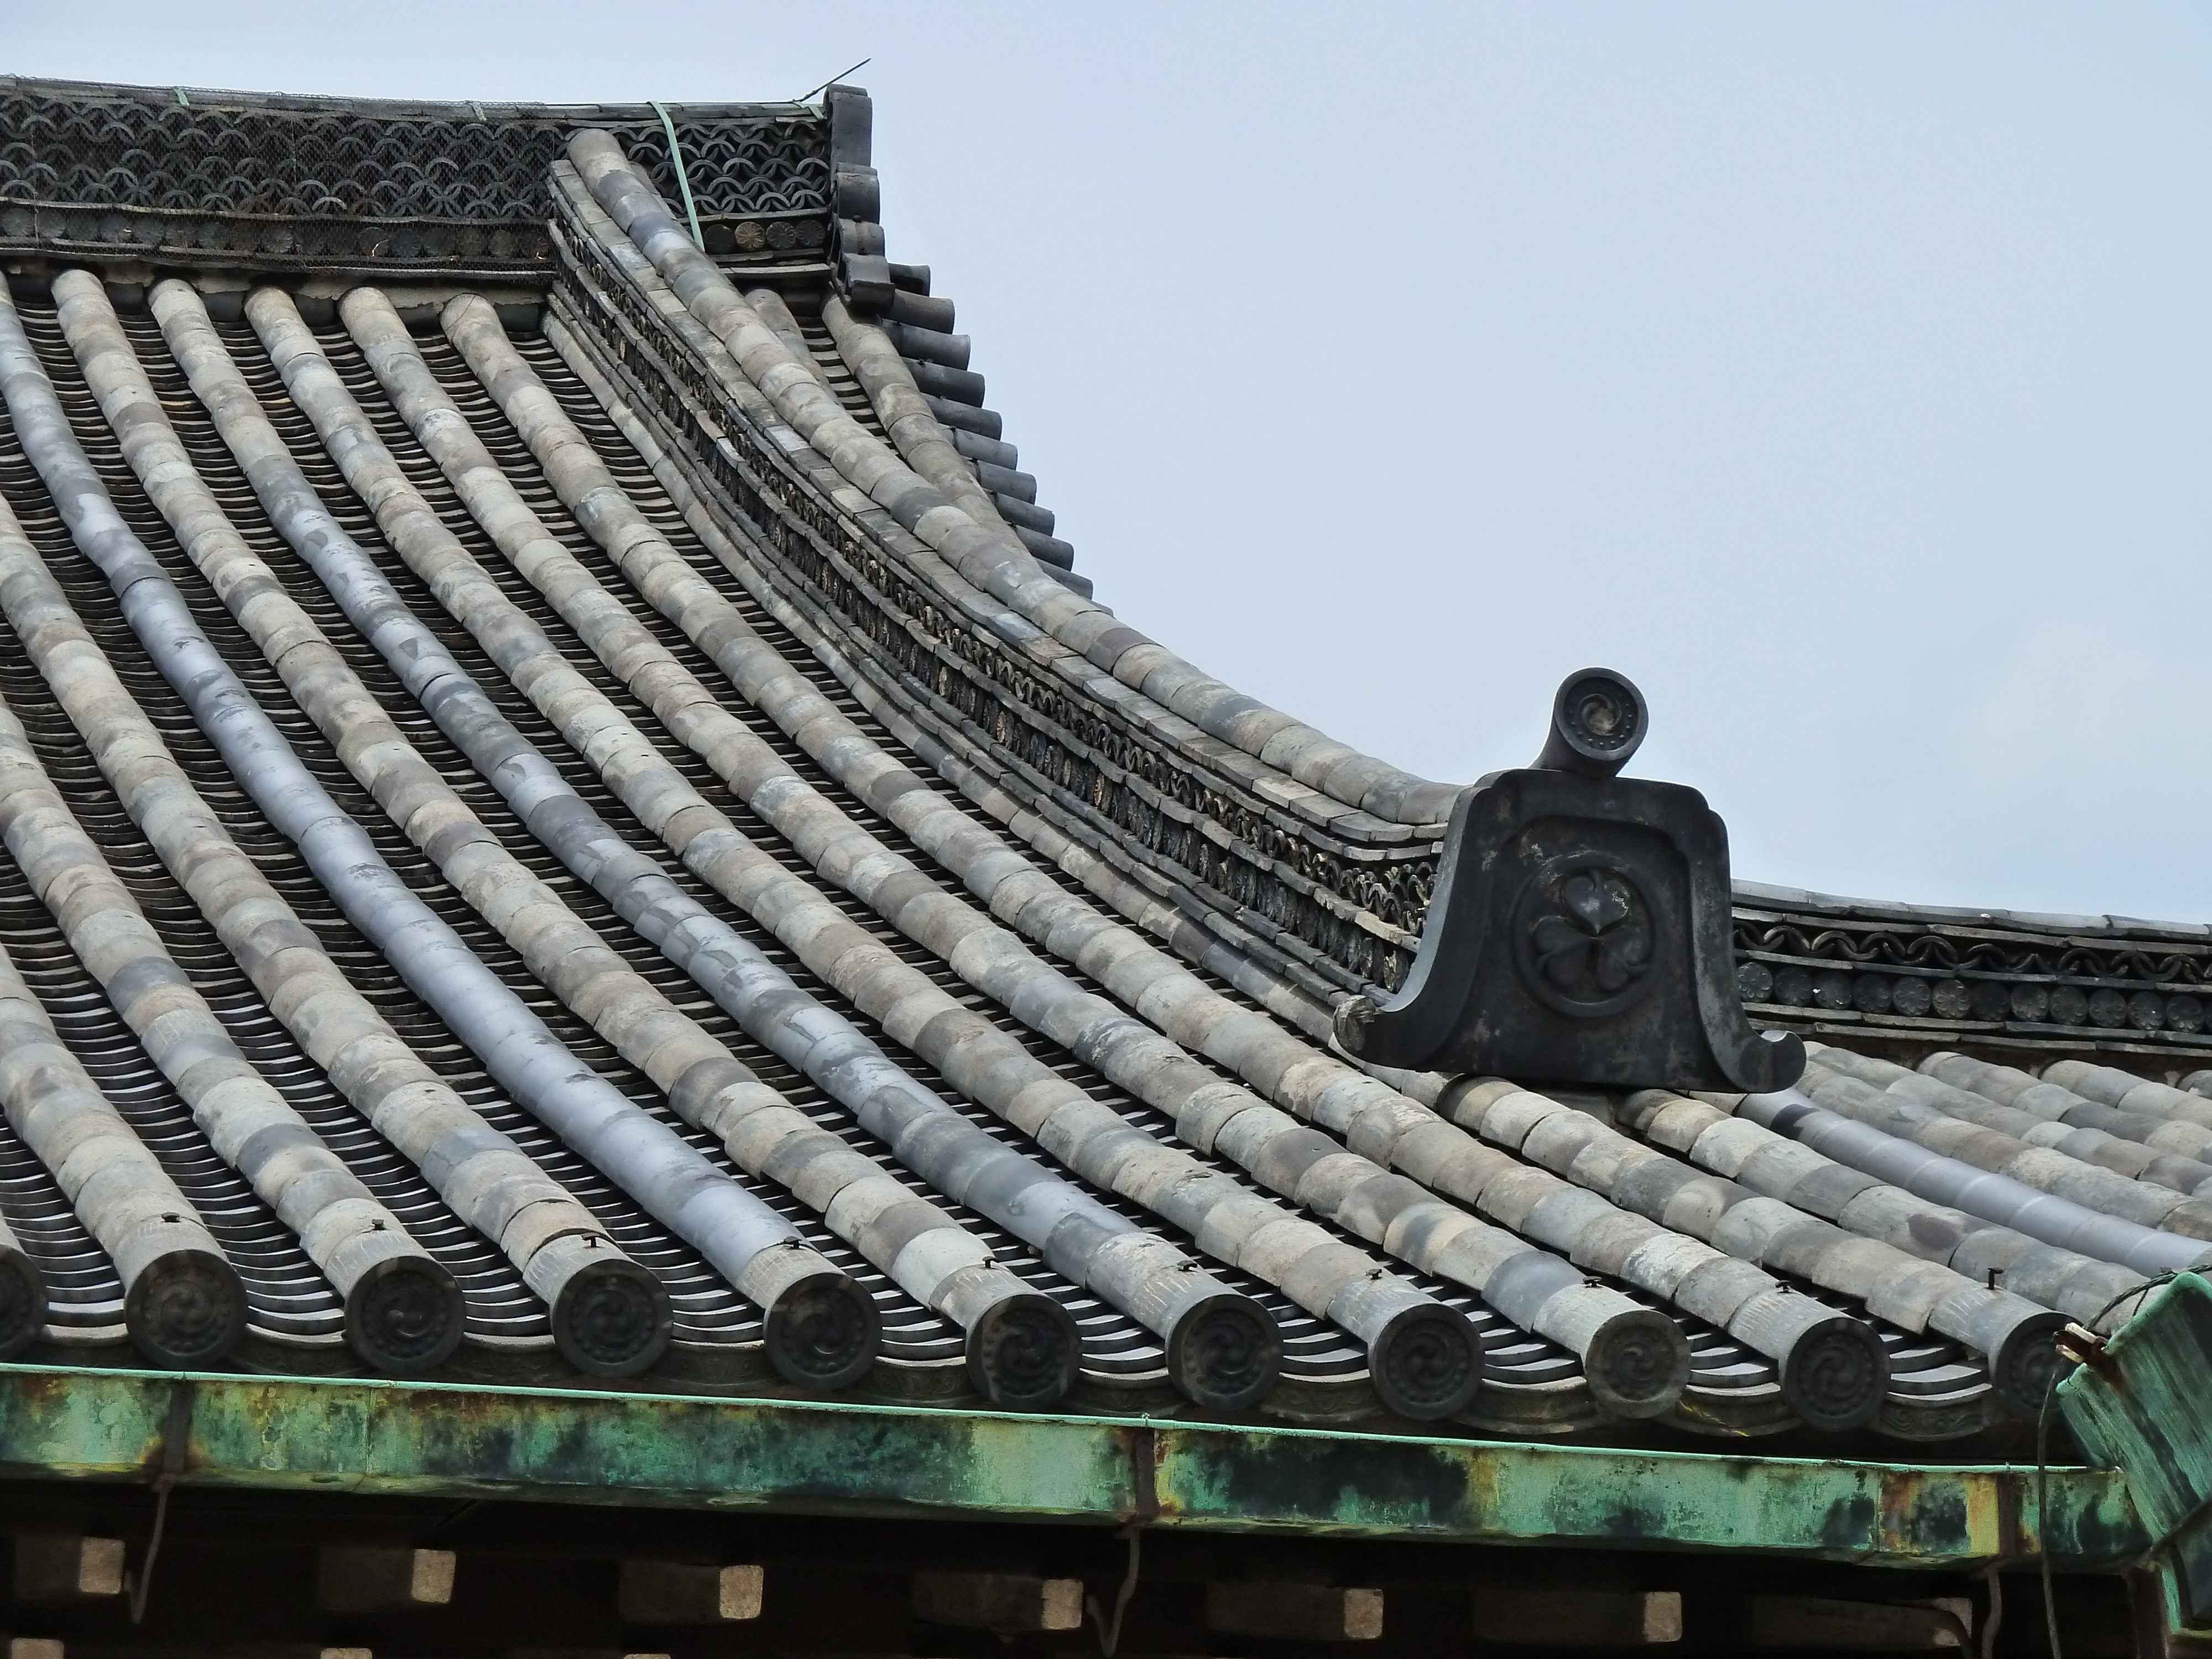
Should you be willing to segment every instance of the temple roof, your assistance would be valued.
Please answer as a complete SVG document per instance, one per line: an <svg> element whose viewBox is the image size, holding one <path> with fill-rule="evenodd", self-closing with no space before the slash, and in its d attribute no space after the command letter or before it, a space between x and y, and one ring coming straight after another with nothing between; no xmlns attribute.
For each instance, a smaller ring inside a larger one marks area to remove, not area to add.
<svg viewBox="0 0 2212 1659"><path fill-rule="evenodd" d="M403 106L0 82L0 382L1 948L1 1347L16 1357L922 1402L1604 1439L1867 1435L1976 1455L2033 1415L2066 1321L2116 1327L2149 1279L2212 1252L2212 1038L2203 1032L2206 927L1869 903L1738 883L1734 982L1752 1019L1808 1040L1805 1079L1778 1095L1626 1091L1364 1068L1331 1041L1340 1006L1399 989L1425 934L1456 785L1416 778L1212 679L1114 612L1111 554L1063 541L928 270L890 259L863 93L834 87L822 104L702 108Z"/></svg>

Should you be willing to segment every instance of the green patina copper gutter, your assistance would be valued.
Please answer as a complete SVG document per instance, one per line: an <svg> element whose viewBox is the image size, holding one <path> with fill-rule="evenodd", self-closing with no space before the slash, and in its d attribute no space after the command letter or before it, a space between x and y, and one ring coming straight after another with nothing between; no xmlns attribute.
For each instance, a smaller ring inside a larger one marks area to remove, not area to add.
<svg viewBox="0 0 2212 1659"><path fill-rule="evenodd" d="M142 1480L167 1467L191 1484L694 1507L744 1506L853 1515L1024 1519L1489 1542L1579 1541L1612 1546L1739 1549L1908 1566L1952 1566L2033 1553L2040 1534L2033 1471L2015 1467L1929 1468L1390 1437L1133 1419L1040 1417L842 1404L15 1365L0 1366L0 1475ZM2118 1474L2068 1468L2049 1475L2053 1557L2081 1567L2115 1565L2141 1553L2147 1540Z"/></svg>
<svg viewBox="0 0 2212 1659"><path fill-rule="evenodd" d="M2082 1333L2074 1339L2087 1359L2057 1387L2057 1397L2077 1439L2089 1455L2124 1473L2163 1583L2170 1626L2175 1631L2212 1632L2212 1415L2204 1404L2205 1379L2212 1373L2212 1279L2188 1272L2154 1294L2106 1343Z"/></svg>

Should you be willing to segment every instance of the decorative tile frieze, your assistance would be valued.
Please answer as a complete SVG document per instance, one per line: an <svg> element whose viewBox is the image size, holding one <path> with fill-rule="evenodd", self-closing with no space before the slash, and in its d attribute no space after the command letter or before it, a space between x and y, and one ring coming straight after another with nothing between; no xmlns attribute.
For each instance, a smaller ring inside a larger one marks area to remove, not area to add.
<svg viewBox="0 0 2212 1659"><path fill-rule="evenodd" d="M569 131L585 119L608 126L668 194L678 193L660 118L650 109L246 99L227 94L166 93L0 79L0 255L39 253L91 260L133 258L163 264L488 274L550 274L551 254L544 224L547 171ZM830 176L825 126L817 111L801 106L732 106L675 112L678 136L710 252L760 261L821 257L828 231Z"/></svg>

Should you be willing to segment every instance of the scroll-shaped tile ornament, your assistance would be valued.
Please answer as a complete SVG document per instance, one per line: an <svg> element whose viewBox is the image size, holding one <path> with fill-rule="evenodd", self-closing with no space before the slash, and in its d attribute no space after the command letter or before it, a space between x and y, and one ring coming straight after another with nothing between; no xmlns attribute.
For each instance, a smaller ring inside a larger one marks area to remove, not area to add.
<svg viewBox="0 0 2212 1659"><path fill-rule="evenodd" d="M1335 1036L1352 1055L1390 1066L1608 1086L1767 1091L1790 1086L1804 1067L1803 1046L1794 1035L1753 1030L1741 1009L1731 953L1729 873L1724 824L1693 788L1616 775L1642 741L1649 721L1644 697L1623 675L1594 668L1569 676L1555 699L1551 737L1532 767L1489 775L1460 795L1451 818L1420 950L1401 990L1387 1002L1356 997L1338 1009Z"/></svg>

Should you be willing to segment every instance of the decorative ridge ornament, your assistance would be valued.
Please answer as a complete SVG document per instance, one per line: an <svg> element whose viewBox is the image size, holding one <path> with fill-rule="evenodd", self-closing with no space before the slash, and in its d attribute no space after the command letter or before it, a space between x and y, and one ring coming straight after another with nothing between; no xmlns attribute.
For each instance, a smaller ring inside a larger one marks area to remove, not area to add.
<svg viewBox="0 0 2212 1659"><path fill-rule="evenodd" d="M1741 1008L1731 948L1731 893L1724 824L1697 791L1682 785L1617 776L1648 731L1647 704L1630 680L1605 669L1571 674L1555 697L1550 737L1532 767L1490 774L1459 796L1447 831L1427 926L1402 990L1385 1002L1358 996L1339 1006L1334 1035L1346 1053L1383 1066L1613 1087L1771 1091L1793 1084L1806 1063L1802 1042L1787 1032L1754 1030Z"/></svg>

